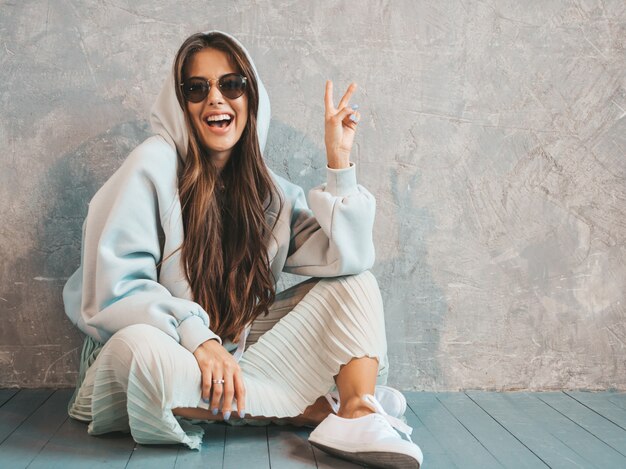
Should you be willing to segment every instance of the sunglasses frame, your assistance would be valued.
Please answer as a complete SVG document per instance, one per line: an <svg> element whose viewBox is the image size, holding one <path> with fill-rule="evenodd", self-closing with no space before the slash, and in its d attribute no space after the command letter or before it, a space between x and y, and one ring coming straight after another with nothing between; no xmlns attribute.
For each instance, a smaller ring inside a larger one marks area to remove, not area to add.
<svg viewBox="0 0 626 469"><path fill-rule="evenodd" d="M207 97L210 92L212 86L215 86L210 82L216 82L221 94L228 99L236 99L242 96L246 92L247 86L247 77L241 74L233 72L223 75L216 79L207 79L199 77L190 77L201 82L205 82L207 84L206 93L200 100L196 101L189 99L184 90L184 86L186 82L180 83L181 91L185 100L190 102L197 103L201 102ZM232 97L227 96L222 89L222 80L226 77L233 76L242 77L243 88L241 92L238 96Z"/></svg>

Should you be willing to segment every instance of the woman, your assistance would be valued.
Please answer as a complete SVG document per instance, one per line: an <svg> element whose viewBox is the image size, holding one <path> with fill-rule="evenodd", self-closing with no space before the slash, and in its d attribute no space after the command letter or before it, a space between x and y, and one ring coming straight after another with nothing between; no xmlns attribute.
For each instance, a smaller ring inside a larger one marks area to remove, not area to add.
<svg viewBox="0 0 626 469"><path fill-rule="evenodd" d="M356 183L355 168L349 157L359 113L347 104L357 85L352 84L335 109L330 81L326 87L325 141L328 161L327 183L310 191L311 212L301 188L272 173L261 158L270 122L269 99L248 53L237 40L222 32L192 34L183 44L150 116L155 135L139 145L92 199L84 225L81 265L63 288L67 315L87 336L82 353L78 387L68 409L71 417L89 422L89 434L129 430L137 443L183 443L196 450L200 446L203 430L186 419L228 420L233 416L254 424L256 419L287 418L290 423L317 426L309 440L322 449L348 459L389 467L418 467L423 457L418 447L409 440L410 428L397 419L406 407L401 393L375 383L385 378L387 357L382 304L376 280L368 270L375 260L372 240L375 200L367 190ZM282 271L315 277L276 296L274 287ZM336 385L339 394L328 392Z"/></svg>

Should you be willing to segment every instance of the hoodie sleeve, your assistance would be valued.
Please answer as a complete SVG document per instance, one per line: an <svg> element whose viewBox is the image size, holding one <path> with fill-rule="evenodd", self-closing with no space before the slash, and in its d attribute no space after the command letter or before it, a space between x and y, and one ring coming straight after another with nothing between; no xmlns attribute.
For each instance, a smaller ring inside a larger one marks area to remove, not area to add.
<svg viewBox="0 0 626 469"><path fill-rule="evenodd" d="M90 203L87 217L83 226L83 237L81 266L69 280L64 289L64 300L68 314L83 331L103 342L120 329L133 324L147 324L157 327L192 352L205 340L216 339L221 343L221 339L209 329L209 317L202 307L193 301L173 296L166 287L159 283L157 265L161 260L164 237L161 220L173 203L177 203L175 157L168 160L140 146L131 154L120 168L97 193Z"/></svg>
<svg viewBox="0 0 626 469"><path fill-rule="evenodd" d="M288 256L283 270L290 273L319 277L329 277L359 273L372 267L375 257L373 238L373 227L376 205L375 198L368 190L356 182L356 169L354 163L350 163L350 167L343 169L332 169L327 166L327 183L311 189L309 193L310 209L307 204L303 190L299 187L293 203L291 222L291 236Z"/></svg>

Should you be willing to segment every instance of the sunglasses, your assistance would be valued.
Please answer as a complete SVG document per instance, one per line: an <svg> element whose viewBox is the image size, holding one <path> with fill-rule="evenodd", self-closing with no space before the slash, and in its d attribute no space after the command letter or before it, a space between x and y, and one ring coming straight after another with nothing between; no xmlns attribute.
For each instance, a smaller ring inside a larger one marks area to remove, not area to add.
<svg viewBox="0 0 626 469"><path fill-rule="evenodd" d="M243 95L246 89L247 79L245 76L235 73L230 73L220 77L217 81L218 88L223 96L229 99L235 99ZM208 96L211 86L211 80L195 77L187 80L179 85L182 89L182 93L186 100L195 103L201 102Z"/></svg>

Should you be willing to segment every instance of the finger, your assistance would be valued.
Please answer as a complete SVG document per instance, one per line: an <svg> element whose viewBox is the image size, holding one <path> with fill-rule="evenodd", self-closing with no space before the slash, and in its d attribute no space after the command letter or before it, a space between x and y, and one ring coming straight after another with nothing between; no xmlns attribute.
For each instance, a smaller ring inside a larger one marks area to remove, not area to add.
<svg viewBox="0 0 626 469"><path fill-rule="evenodd" d="M358 112L351 108L347 107L341 109L334 117L337 121L341 121L343 123L348 123L347 119L352 115L360 115ZM348 121L351 122L353 121Z"/></svg>
<svg viewBox="0 0 626 469"><path fill-rule="evenodd" d="M241 371L234 374L234 384L235 396L237 403L238 413L241 418L243 418L245 414L245 387Z"/></svg>
<svg viewBox="0 0 626 469"><path fill-rule="evenodd" d="M343 123L351 126L358 123L359 122L361 117L359 112L357 111L347 116L347 119L345 119L341 122Z"/></svg>
<svg viewBox="0 0 626 469"><path fill-rule="evenodd" d="M351 96L357 88L357 87L356 83L352 82L349 86L346 92L340 101L338 105L338 109L340 109L347 105Z"/></svg>
<svg viewBox="0 0 626 469"><path fill-rule="evenodd" d="M223 397L222 412L224 420L228 420L230 418L232 407L232 402L234 394L233 378L232 374L227 374L224 378L225 382L223 386L224 391L223 393Z"/></svg>
<svg viewBox="0 0 626 469"><path fill-rule="evenodd" d="M326 82L325 97L325 111L327 115L330 114L334 113L335 109L334 110L333 97L333 84L331 80L327 80Z"/></svg>
<svg viewBox="0 0 626 469"><path fill-rule="evenodd" d="M207 370L203 371L202 374L201 394L203 402L207 404L211 403L210 402L210 398L211 386L212 375L211 371L207 369Z"/></svg>
<svg viewBox="0 0 626 469"><path fill-rule="evenodd" d="M224 384L212 383L211 408L213 415L217 415L219 411L219 405L223 392ZM213 379L223 379L223 372L219 369L213 369Z"/></svg>

